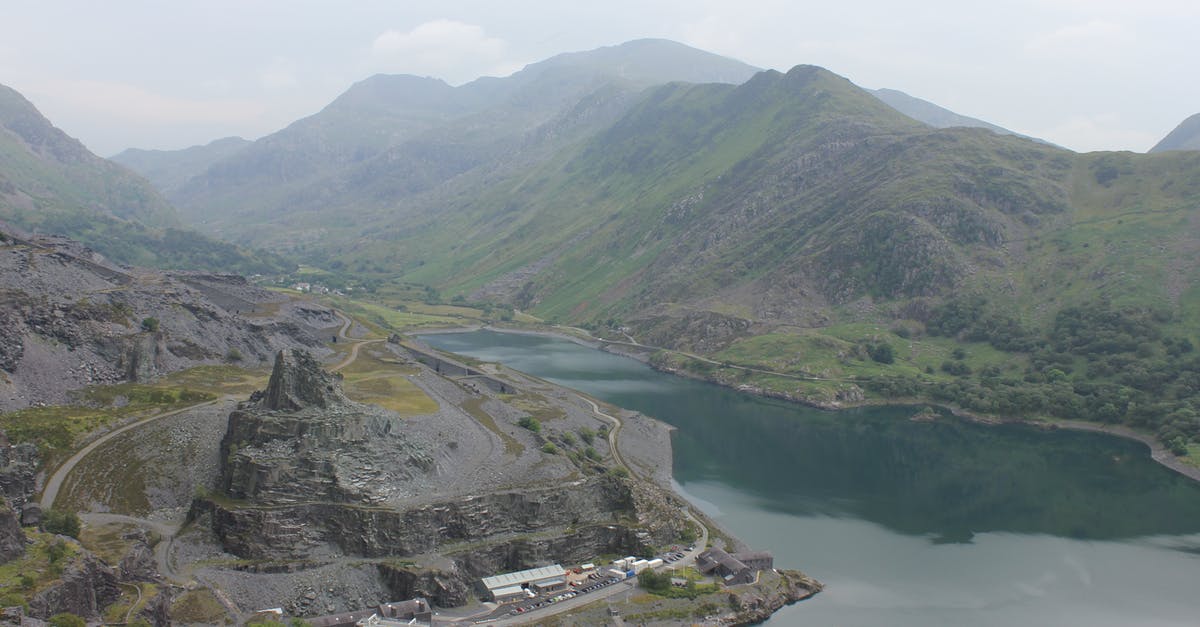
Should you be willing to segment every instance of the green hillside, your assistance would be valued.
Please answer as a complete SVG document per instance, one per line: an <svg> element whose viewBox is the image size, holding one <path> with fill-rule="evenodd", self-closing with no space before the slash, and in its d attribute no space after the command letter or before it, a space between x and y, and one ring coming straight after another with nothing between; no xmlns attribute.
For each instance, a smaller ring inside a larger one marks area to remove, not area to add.
<svg viewBox="0 0 1200 627"><path fill-rule="evenodd" d="M549 320L593 327L622 326L642 343L710 355L712 364L664 352L657 363L718 381L823 404L889 399L951 403L981 414L1120 422L1153 431L1178 451L1200 430L1194 407L1200 400L1200 362L1192 351L1200 309L1200 154L1077 153L979 129L931 129L903 116L844 79L817 67L800 66L785 74L765 71L741 86L672 84L652 90L613 125L530 170L473 186L468 181L440 196L438 205L384 215L366 213L356 245L322 250L326 260L385 281L395 276L483 302L507 302Z"/></svg>
<svg viewBox="0 0 1200 627"><path fill-rule="evenodd" d="M64 235L80 241L119 263L170 268L223 269L250 272L277 272L290 267L277 256L252 254L227 243L219 242L184 228L172 206L145 180L121 166L98 157L46 120L27 99L11 89L0 85L0 219L27 230Z"/></svg>

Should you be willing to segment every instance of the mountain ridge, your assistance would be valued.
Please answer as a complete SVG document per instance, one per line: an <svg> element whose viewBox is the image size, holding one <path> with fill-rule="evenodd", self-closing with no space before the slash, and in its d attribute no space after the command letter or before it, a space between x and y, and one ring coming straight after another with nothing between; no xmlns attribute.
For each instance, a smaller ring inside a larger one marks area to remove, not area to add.
<svg viewBox="0 0 1200 627"><path fill-rule="evenodd" d="M1147 152L1152 153L1157 153L1169 151L1190 150L1200 150L1200 112L1187 118Z"/></svg>

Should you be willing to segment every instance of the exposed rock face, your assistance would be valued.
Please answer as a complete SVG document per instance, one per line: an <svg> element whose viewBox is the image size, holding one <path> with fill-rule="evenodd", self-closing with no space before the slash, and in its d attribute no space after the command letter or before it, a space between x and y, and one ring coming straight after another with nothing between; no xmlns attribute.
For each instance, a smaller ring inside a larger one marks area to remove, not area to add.
<svg viewBox="0 0 1200 627"><path fill-rule="evenodd" d="M0 430L0 494L22 518L23 524L37 524L35 518L40 518L40 508L35 512L31 512L27 522L25 516L29 505L33 505L30 499L36 489L36 480L39 457L36 446L31 443L12 445L4 432Z"/></svg>
<svg viewBox="0 0 1200 627"><path fill-rule="evenodd" d="M103 609L121 596L117 578L113 571L98 558L85 550L80 557L67 566L61 578L60 582L36 594L29 602L29 615L46 620L55 614L67 612L93 620L98 620Z"/></svg>
<svg viewBox="0 0 1200 627"><path fill-rule="evenodd" d="M134 541L127 552L120 562L117 569L121 581L126 582L134 581L153 582L158 578L158 570L153 551L147 540L145 533L137 530L132 537L128 533L125 537Z"/></svg>
<svg viewBox="0 0 1200 627"><path fill-rule="evenodd" d="M278 354L262 405L264 409L275 411L298 411L310 406L326 408L333 404L345 404L347 400L341 390L339 384L340 378L322 369L317 361L308 352L302 351L283 350Z"/></svg>
<svg viewBox="0 0 1200 627"><path fill-rule="evenodd" d="M635 514L630 487L616 478L600 477L569 488L550 487L490 494L446 501L405 509L326 503L299 504L291 507L224 507L208 501L214 527L226 550L246 558L298 559L327 551L330 546L348 554L367 557L412 556L433 551L443 544L477 541L504 534L525 533L565 527L586 522L633 522Z"/></svg>
<svg viewBox="0 0 1200 627"><path fill-rule="evenodd" d="M326 325L317 312L284 306L285 297L249 285L240 276L168 274L116 266L70 240L8 234L0 243L0 411L19 409L39 403L61 403L70 400L69 392L91 385L150 380L178 369L233 360L249 365L265 363L277 350L289 347L318 347L326 333L316 329Z"/></svg>
<svg viewBox="0 0 1200 627"><path fill-rule="evenodd" d="M25 551L25 535L20 525L19 516L6 502L0 500L0 565L23 555Z"/></svg>
<svg viewBox="0 0 1200 627"><path fill-rule="evenodd" d="M432 460L422 447L399 431L400 420L383 409L349 401L341 390L340 376L325 372L311 355L301 350L286 350L279 352L266 392L258 393L232 413L222 444L223 459L221 485L228 496L237 499L251 499L260 504L285 504L306 502L379 503L388 499L391 492L432 470Z"/></svg>

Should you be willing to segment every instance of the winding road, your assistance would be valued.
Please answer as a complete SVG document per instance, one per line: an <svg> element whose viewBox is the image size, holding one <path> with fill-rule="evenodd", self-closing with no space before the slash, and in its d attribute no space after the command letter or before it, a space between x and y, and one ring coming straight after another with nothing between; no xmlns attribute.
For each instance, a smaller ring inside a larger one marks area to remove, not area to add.
<svg viewBox="0 0 1200 627"><path fill-rule="evenodd" d="M98 438L77 452L57 469L50 477L42 493L39 503L43 511L52 508L63 484L76 465L97 448L116 437L126 432L158 420L202 407L208 406L235 399L230 395L226 395L216 399L157 414L131 423L108 433Z"/></svg>

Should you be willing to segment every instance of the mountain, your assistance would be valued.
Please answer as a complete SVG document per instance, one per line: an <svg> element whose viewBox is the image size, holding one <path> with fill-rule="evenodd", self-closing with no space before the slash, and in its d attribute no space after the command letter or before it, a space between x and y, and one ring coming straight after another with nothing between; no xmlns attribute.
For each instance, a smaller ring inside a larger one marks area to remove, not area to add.
<svg viewBox="0 0 1200 627"><path fill-rule="evenodd" d="M1167 151L1194 150L1200 150L1200 114L1195 114L1185 120L1157 144L1149 150L1150 154Z"/></svg>
<svg viewBox="0 0 1200 627"><path fill-rule="evenodd" d="M471 171L510 169L544 159L612 122L647 87L676 80L741 82L756 72L752 66L664 40L641 40L593 51L560 55L531 65L507 78L483 78L456 88L432 78L377 75L356 84L321 111L260 140L194 174L187 183L167 190L186 218L212 232L291 249L324 240L328 229L344 227L343 214L365 210L383 211Z"/></svg>
<svg viewBox="0 0 1200 627"><path fill-rule="evenodd" d="M148 181L123 167L92 154L82 144L48 122L28 100L10 88L0 85L0 218L26 229L69 236L81 241L118 263L181 268L234 269L249 272L272 272L289 267L279 258L251 253L184 228L176 211Z"/></svg>
<svg viewBox="0 0 1200 627"><path fill-rule="evenodd" d="M193 146L179 151L128 149L110 158L114 162L133 170L147 179L160 191L167 194L181 185L197 172L205 170L214 163L230 156L252 142L238 137L229 137L213 141L203 146Z"/></svg>
<svg viewBox="0 0 1200 627"><path fill-rule="evenodd" d="M884 88L873 90L869 92L898 111L912 118L937 128L961 127L976 128L984 128L1000 134L1013 135L1018 134L1001 127L979 119L961 115L925 100L914 97L902 91Z"/></svg>
<svg viewBox="0 0 1200 627"><path fill-rule="evenodd" d="M922 99L910 95L898 90L884 88L870 91L873 95L898 111L912 118L936 128L964 127L969 128L983 128L998 134L1020 136L1042 143L1050 143L1043 140L1023 135L988 122L959 114Z"/></svg>

